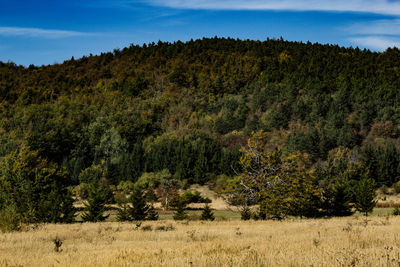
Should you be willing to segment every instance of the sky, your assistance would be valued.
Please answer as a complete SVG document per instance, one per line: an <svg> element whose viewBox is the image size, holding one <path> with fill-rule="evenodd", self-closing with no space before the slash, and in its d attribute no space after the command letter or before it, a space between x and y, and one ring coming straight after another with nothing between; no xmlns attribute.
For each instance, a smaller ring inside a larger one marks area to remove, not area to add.
<svg viewBox="0 0 400 267"><path fill-rule="evenodd" d="M400 0L0 0L0 61L13 62L19 65L43 65L60 63L72 57L78 58L82 56L121 49L130 45L162 41L184 41L206 37L229 37L242 39L265 40L269 38L281 38L291 41L316 42L326 44L338 44L342 46L366 48L375 51L383 51L389 47L400 45Z"/></svg>

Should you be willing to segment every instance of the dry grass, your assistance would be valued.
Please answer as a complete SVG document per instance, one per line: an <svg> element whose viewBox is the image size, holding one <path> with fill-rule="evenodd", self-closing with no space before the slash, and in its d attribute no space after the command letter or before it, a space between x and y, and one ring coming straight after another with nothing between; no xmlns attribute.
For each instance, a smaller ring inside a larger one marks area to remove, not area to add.
<svg viewBox="0 0 400 267"><path fill-rule="evenodd" d="M400 207L400 194L387 195L380 194L377 198L378 201L376 207L383 208L390 207L394 208L395 207Z"/></svg>
<svg viewBox="0 0 400 267"><path fill-rule="evenodd" d="M181 266L348 266L400 266L400 217L372 217L366 226L363 217L351 217L330 219L254 222L229 221L225 222L185 222L179 223L171 221L144 222L139 226L133 223L109 223L61 225L42 225L24 232L0 234L0 266ZM55 248L56 239L62 243L57 252Z"/></svg>

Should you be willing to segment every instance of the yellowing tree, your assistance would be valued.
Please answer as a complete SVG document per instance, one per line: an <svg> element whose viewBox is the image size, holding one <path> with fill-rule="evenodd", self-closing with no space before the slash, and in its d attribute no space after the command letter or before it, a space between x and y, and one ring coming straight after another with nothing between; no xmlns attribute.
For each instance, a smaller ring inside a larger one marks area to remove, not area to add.
<svg viewBox="0 0 400 267"><path fill-rule="evenodd" d="M296 152L284 157L279 148L269 152L265 150L268 139L267 134L262 131L253 132L246 147L241 150L242 154L239 164L243 167L243 172L240 176L234 195L244 206L256 204L260 205L260 212L266 215L267 218L273 218L282 219L289 215L303 216L308 214L309 209L313 207L314 200L319 199L320 193L314 183L314 173L307 155Z"/></svg>

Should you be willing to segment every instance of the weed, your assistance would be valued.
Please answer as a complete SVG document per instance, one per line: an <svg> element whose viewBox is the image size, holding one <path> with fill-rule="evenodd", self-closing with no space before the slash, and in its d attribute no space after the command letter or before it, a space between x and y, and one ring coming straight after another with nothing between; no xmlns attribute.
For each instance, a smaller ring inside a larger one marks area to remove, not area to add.
<svg viewBox="0 0 400 267"><path fill-rule="evenodd" d="M155 228L155 231L171 231L175 230L175 227L171 224L167 224L169 225L160 225Z"/></svg>
<svg viewBox="0 0 400 267"><path fill-rule="evenodd" d="M186 232L190 240L191 238L191 241L196 241L196 230L190 230L192 231L188 231Z"/></svg>
<svg viewBox="0 0 400 267"><path fill-rule="evenodd" d="M61 247L63 243L59 237L57 236L53 239L54 247L54 251L57 252L57 253L62 251Z"/></svg>
<svg viewBox="0 0 400 267"><path fill-rule="evenodd" d="M153 229L151 225L146 225L142 227L141 230L144 231L152 231Z"/></svg>
<svg viewBox="0 0 400 267"><path fill-rule="evenodd" d="M240 227L237 227L236 230L236 235L240 236L241 234L242 236L242 232L240 232Z"/></svg>

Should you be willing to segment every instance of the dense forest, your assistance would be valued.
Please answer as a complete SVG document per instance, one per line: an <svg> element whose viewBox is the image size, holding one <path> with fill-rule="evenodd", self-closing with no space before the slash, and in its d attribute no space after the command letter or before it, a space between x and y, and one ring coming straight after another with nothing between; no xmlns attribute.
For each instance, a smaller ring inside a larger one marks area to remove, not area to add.
<svg viewBox="0 0 400 267"><path fill-rule="evenodd" d="M365 167L378 186L390 186L400 180L400 154L398 138L400 134L400 51L395 47L380 53L353 48L270 39L263 41L241 40L218 38L205 39L170 43L162 42L131 46L120 50L68 60L60 64L24 67L11 63L0 63L0 156L9 168L22 161L33 166L46 165L47 175L57 177L56 182L71 186L89 182L93 175L88 175L99 169L110 184L117 185L124 181L136 182L144 173L157 172L167 169L173 177L189 184L217 183L234 176L239 169L240 148L246 145L247 139L253 131L263 130L269 135L267 148L282 147L283 155L298 151L308 154L317 171L316 175L320 182L329 184L332 179L343 174L351 180L361 180L361 166Z"/></svg>

